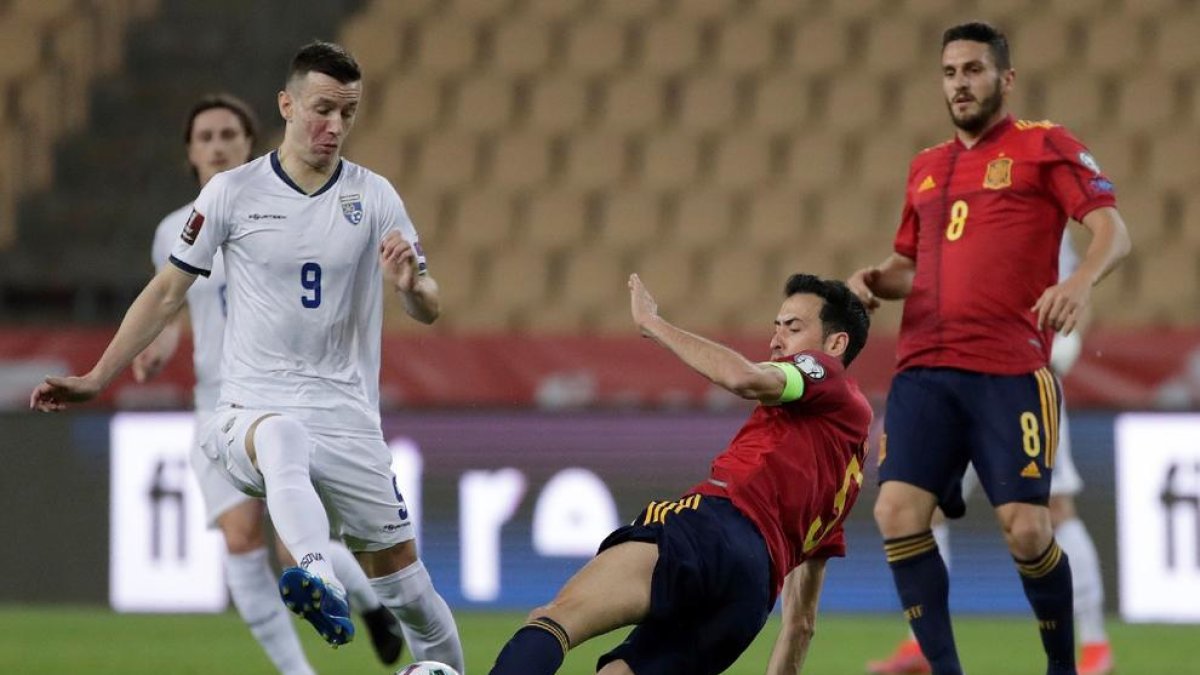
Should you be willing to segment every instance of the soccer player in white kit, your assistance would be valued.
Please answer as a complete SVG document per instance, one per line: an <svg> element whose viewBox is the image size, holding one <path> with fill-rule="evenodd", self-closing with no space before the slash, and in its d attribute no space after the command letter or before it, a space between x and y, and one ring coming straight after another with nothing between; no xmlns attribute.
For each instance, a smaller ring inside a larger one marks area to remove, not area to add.
<svg viewBox="0 0 1200 675"><path fill-rule="evenodd" d="M199 451L198 437L189 456L205 506L208 525L220 529L227 549L224 563L226 578L236 609L277 670L288 675L302 675L315 672L307 660L293 625L276 592L263 530L264 503L241 492ZM194 392L197 431L204 429L217 404L220 384L220 361L226 322L226 280L220 253L214 256L210 277L198 280L187 292L187 306L132 363L135 379L141 383L155 377L174 355L186 323L190 323L193 338ZM201 97L188 113L184 139L193 176L203 188L215 174L243 164L251 159L257 125L253 113L243 101L225 93ZM354 607L363 615L379 658L388 665L398 661L402 647L399 625L391 611L382 606L353 555L336 541L331 546L332 561L340 578L345 582ZM194 204L190 203L165 216L156 229L151 258L157 270L168 264L169 255Z"/></svg>
<svg viewBox="0 0 1200 675"><path fill-rule="evenodd" d="M1077 513L1074 498L1082 489L1083 482L1073 462L1068 422L1064 402L1060 421L1059 438L1051 481L1049 508L1056 539L1071 561L1074 611L1082 652L1077 668L1080 675L1109 675L1114 667L1110 643L1104 625L1103 602L1103 585L1098 555L1089 533ZM867 672L876 675L913 675L932 672L911 633L886 660L868 662ZM1082 342L1081 331L1077 329L1069 335L1055 335L1049 366L1060 378L1065 377L1080 355ZM931 528L939 549L948 566L950 561L950 541L949 526L938 510ZM1064 235L1060 251L1059 279L1068 278L1078 265L1079 259L1068 236ZM969 467L963 479L964 500L978 487L978 479L973 467Z"/></svg>
<svg viewBox="0 0 1200 675"><path fill-rule="evenodd" d="M386 179L341 158L341 147L353 124L362 91L362 75L352 56L338 45L315 41L297 52L277 101L287 126L279 150L212 178L200 193L169 259L131 306L110 345L90 372L80 377L48 378L31 393L31 408L52 412L95 396L152 341L183 304L196 277L210 274L215 253L222 251L226 271L228 322L221 364L222 384L217 411L202 434L201 450L242 492L265 497L276 531L299 566L286 570L279 584L286 603L336 646L353 636L342 584L330 560L330 519L356 555L381 601L398 616L415 659L441 661L464 673L462 649L452 615L418 557L411 522L390 468L390 453L380 430L378 395L383 279L401 296L409 316L431 324L440 312L437 284L428 273L415 230L397 193Z"/></svg>

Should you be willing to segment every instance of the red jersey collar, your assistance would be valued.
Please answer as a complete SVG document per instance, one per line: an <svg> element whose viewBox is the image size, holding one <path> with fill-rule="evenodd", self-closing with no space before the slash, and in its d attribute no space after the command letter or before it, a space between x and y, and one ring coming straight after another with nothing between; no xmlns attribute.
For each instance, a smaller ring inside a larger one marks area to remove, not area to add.
<svg viewBox="0 0 1200 675"><path fill-rule="evenodd" d="M1004 117L991 128L986 131L971 148L967 148L960 138L955 133L954 138L955 145L958 145L960 150L972 150L997 137L1014 125L1014 120L1013 115L1009 114Z"/></svg>

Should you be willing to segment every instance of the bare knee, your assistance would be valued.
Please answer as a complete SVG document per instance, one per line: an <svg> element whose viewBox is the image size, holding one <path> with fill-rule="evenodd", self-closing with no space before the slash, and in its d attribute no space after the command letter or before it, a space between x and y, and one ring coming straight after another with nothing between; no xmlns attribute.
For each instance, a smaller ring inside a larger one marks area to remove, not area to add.
<svg viewBox="0 0 1200 675"><path fill-rule="evenodd" d="M1048 508L1025 504L1007 504L997 510L1006 541L1010 551L1017 558L1023 560L1031 560L1042 554L1049 546L1053 535Z"/></svg>
<svg viewBox="0 0 1200 675"><path fill-rule="evenodd" d="M217 523L223 535L228 553L236 555L248 553L265 547L265 541L262 520L262 507L259 502L252 500L246 500L224 512L217 518Z"/></svg>
<svg viewBox="0 0 1200 675"><path fill-rule="evenodd" d="M409 540L378 551L363 551L354 553L364 571L369 578L377 578L390 575L417 562L418 558L415 540Z"/></svg>
<svg viewBox="0 0 1200 675"><path fill-rule="evenodd" d="M915 534L929 529L931 519L935 506L934 495L914 486L893 481L889 481L883 485L874 507L874 517L883 536L888 539Z"/></svg>
<svg viewBox="0 0 1200 675"><path fill-rule="evenodd" d="M597 675L635 675L631 669L625 661L618 659L607 664L599 671Z"/></svg>

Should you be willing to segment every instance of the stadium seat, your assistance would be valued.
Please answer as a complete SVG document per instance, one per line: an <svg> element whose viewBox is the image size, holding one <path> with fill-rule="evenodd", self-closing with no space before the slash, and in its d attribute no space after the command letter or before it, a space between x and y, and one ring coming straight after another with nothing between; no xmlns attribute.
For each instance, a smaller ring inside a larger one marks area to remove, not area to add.
<svg viewBox="0 0 1200 675"><path fill-rule="evenodd" d="M567 150L566 171L563 179L565 186L580 189L594 189L614 186L623 181L628 173L629 155L626 138L622 135L610 133L587 133L573 136L568 143Z"/></svg>
<svg viewBox="0 0 1200 675"><path fill-rule="evenodd" d="M519 19L502 22L495 30L493 37L493 54L488 66L500 73L511 76L522 76L542 73L549 62L551 54L552 28L549 23L538 19Z"/></svg>
<svg viewBox="0 0 1200 675"><path fill-rule="evenodd" d="M1118 132L1109 132L1086 137L1082 139L1107 176L1114 181L1117 186L1119 197L1125 187L1139 184L1145 181L1145 171L1138 169L1137 162L1139 152L1137 138Z"/></svg>
<svg viewBox="0 0 1200 675"><path fill-rule="evenodd" d="M624 23L607 20L578 21L567 32L566 67L576 73L583 75L603 74L616 70L625 62L627 49L626 28Z"/></svg>
<svg viewBox="0 0 1200 675"><path fill-rule="evenodd" d="M443 115L445 96L441 79L428 78L414 72L394 76L383 83L377 96L381 98L378 115L369 121L382 130L395 131L399 136L408 133L424 133L438 125Z"/></svg>
<svg viewBox="0 0 1200 675"><path fill-rule="evenodd" d="M595 15L607 18L641 21L657 15L665 14L670 8L670 0L644 0L637 2L629 2L625 0L596 0L594 9Z"/></svg>
<svg viewBox="0 0 1200 675"><path fill-rule="evenodd" d="M718 26L717 47L715 66L719 72L742 74L762 72L775 61L780 34L779 26L774 21L767 21L755 17L723 22Z"/></svg>
<svg viewBox="0 0 1200 675"><path fill-rule="evenodd" d="M506 79L490 74L482 74L462 81L454 88L452 123L457 130L476 133L483 132L494 132L508 125L514 114L514 95L512 83Z"/></svg>
<svg viewBox="0 0 1200 675"><path fill-rule="evenodd" d="M620 264L621 255L619 251L599 245L589 245L578 248L565 262L561 296L570 303L593 312L612 305L619 305L621 300L629 298L626 283L629 271ZM628 300L623 303L628 308Z"/></svg>
<svg viewBox="0 0 1200 675"><path fill-rule="evenodd" d="M1102 83L1096 78L1085 78L1072 74L1065 74L1055 77L1048 77L1043 88L1044 113L1049 120L1065 126L1080 137L1086 137L1102 123L1105 112L1110 106L1106 105Z"/></svg>
<svg viewBox="0 0 1200 675"><path fill-rule="evenodd" d="M535 188L546 182L550 175L551 144L545 136L537 133L528 132L521 134L506 134L496 139L492 148L491 169L486 178L486 184L510 190L526 190Z"/></svg>
<svg viewBox="0 0 1200 675"><path fill-rule="evenodd" d="M920 73L904 79L899 89L897 108L888 112L900 128L916 136L949 139L953 132L945 102L945 96L941 88L941 79L937 68L931 66ZM1030 114L1024 109L1013 106L1020 116L1025 116ZM1026 82L1022 80L1018 85L1018 89L1026 87Z"/></svg>
<svg viewBox="0 0 1200 675"><path fill-rule="evenodd" d="M895 225L881 217L877 202L873 195L859 190L843 191L826 193L821 200L820 214L814 229L823 247L827 246L829 251L841 251L856 247L862 247L879 252L889 251ZM876 253L881 260L886 253Z"/></svg>
<svg viewBox="0 0 1200 675"><path fill-rule="evenodd" d="M476 301L480 293L479 271L482 266L480 260L488 255L487 251L479 251L462 247L438 248L428 250L429 267L430 273L438 282L440 299L444 308L445 317L450 317L461 312Z"/></svg>
<svg viewBox="0 0 1200 675"><path fill-rule="evenodd" d="M590 4L591 0L519 0L516 11L521 14L554 20L571 18L583 13L585 7Z"/></svg>
<svg viewBox="0 0 1200 675"><path fill-rule="evenodd" d="M786 157L785 172L781 179L787 184L795 185L800 190L811 191L840 185L845 173L845 156L842 144L842 138L829 133L811 133L806 135L793 137L786 144Z"/></svg>
<svg viewBox="0 0 1200 675"><path fill-rule="evenodd" d="M1155 25L1155 61L1159 66L1172 72L1181 73L1192 71L1200 66L1200 50L1196 46L1196 26L1200 24L1200 10L1192 9L1186 12L1163 16Z"/></svg>
<svg viewBox="0 0 1200 675"><path fill-rule="evenodd" d="M567 75L556 75L537 78L532 84L526 124L527 128L553 134L562 134L584 127L591 116L591 107L588 83L579 78Z"/></svg>
<svg viewBox="0 0 1200 675"><path fill-rule="evenodd" d="M883 117L884 99L882 81L870 76L861 76L853 79L835 79L831 81L823 112L823 125L834 132L859 132L878 124Z"/></svg>
<svg viewBox="0 0 1200 675"><path fill-rule="evenodd" d="M642 149L642 163L639 181L642 186L652 189L680 189L692 183L701 172L700 162L701 158L700 143L695 137L677 132L668 132L654 135L646 139Z"/></svg>
<svg viewBox="0 0 1200 675"><path fill-rule="evenodd" d="M904 189L909 166L916 153L922 149L909 134L897 132L862 144L857 173L861 187L870 190L877 190L893 188Z"/></svg>
<svg viewBox="0 0 1200 675"><path fill-rule="evenodd" d="M588 195L573 191L556 190L533 194L527 202L520 242L527 245L535 252L569 250L585 241L592 229L590 220L593 210L593 200Z"/></svg>
<svg viewBox="0 0 1200 675"><path fill-rule="evenodd" d="M769 181L773 175L772 157L774 144L772 138L759 134L749 132L725 137L719 141L716 147L712 175L712 184L717 188L723 190L737 190L750 189Z"/></svg>
<svg viewBox="0 0 1200 675"><path fill-rule="evenodd" d="M733 200L729 195L712 190L692 190L679 195L674 202L664 245L674 248L697 250L721 250L731 245L736 225Z"/></svg>
<svg viewBox="0 0 1200 675"><path fill-rule="evenodd" d="M743 245L735 247L720 247L711 251L705 269L706 284L702 289L703 305L723 310L733 310L748 302L756 302L759 297L767 293L763 267L764 251ZM769 317L764 315L758 319L766 327Z"/></svg>
<svg viewBox="0 0 1200 675"><path fill-rule="evenodd" d="M666 87L664 81L657 76L642 74L634 74L626 76L610 78L603 88L603 110L600 124L604 128L620 132L638 132L647 131L659 126L664 116Z"/></svg>
<svg viewBox="0 0 1200 675"><path fill-rule="evenodd" d="M638 190L622 190L608 193L599 205L599 224L597 230L597 242L608 250L635 250L652 247L659 242L663 229L661 225L664 208L662 198L658 193Z"/></svg>
<svg viewBox="0 0 1200 675"><path fill-rule="evenodd" d="M452 231L454 244L467 250L482 251L494 251L514 240L516 232L514 224L514 203L509 193L496 190L472 190L461 195L453 211Z"/></svg>
<svg viewBox="0 0 1200 675"><path fill-rule="evenodd" d="M1129 79L1124 79L1120 84L1117 105L1117 123L1123 131L1151 133L1173 121L1178 116L1180 93L1185 90L1175 78L1160 71L1147 71Z"/></svg>
<svg viewBox="0 0 1200 675"><path fill-rule="evenodd" d="M793 36L789 65L792 70L803 73L828 73L841 66L845 66L849 55L849 43L847 27L843 21L832 17L811 17L805 16L797 21L797 28Z"/></svg>
<svg viewBox="0 0 1200 675"><path fill-rule="evenodd" d="M807 228L804 212L804 197L796 188L786 185L770 190L766 190L751 194L748 200L747 214L743 221L740 236L746 243L760 250L779 250L795 244L803 239Z"/></svg>
<svg viewBox="0 0 1200 675"><path fill-rule="evenodd" d="M451 0L446 11L459 18L474 22L488 21L506 14L510 9L512 2L507 0Z"/></svg>
<svg viewBox="0 0 1200 675"><path fill-rule="evenodd" d="M666 17L654 21L641 28L641 71L648 74L661 76L677 74L695 68L701 59L701 25L694 20Z"/></svg>
<svg viewBox="0 0 1200 675"><path fill-rule="evenodd" d="M1018 78L1022 72L1035 73L1054 71L1074 55L1073 43L1069 24L1054 16L1047 14L1030 13L1015 23L1010 32L1014 64L1018 71Z"/></svg>
<svg viewBox="0 0 1200 675"><path fill-rule="evenodd" d="M753 104L749 122L756 131L767 133L795 130L805 124L811 115L810 79L794 70L771 73L758 80L754 88Z"/></svg>
<svg viewBox="0 0 1200 675"><path fill-rule="evenodd" d="M426 76L442 76L459 74L470 69L475 63L478 50L478 41L477 28L472 24L449 17L420 23L416 65Z"/></svg>
<svg viewBox="0 0 1200 675"><path fill-rule="evenodd" d="M440 188L465 187L474 181L478 173L477 140L473 135L458 133L443 133L422 136L420 141L419 168L416 173L414 184L422 188Z"/></svg>
<svg viewBox="0 0 1200 675"><path fill-rule="evenodd" d="M490 250L483 256L487 262L484 267L487 271L483 278L480 293L490 311L497 311L509 315L517 311L536 306L547 297L549 286L549 268L536 256L531 256L519 246L509 243Z"/></svg>
<svg viewBox="0 0 1200 675"><path fill-rule="evenodd" d="M696 273L692 251L671 247L648 247L637 254L634 268L661 306L668 306L676 304L694 295L699 277Z"/></svg>
<svg viewBox="0 0 1200 675"><path fill-rule="evenodd" d="M365 73L386 73L394 71L401 60L405 31L399 22L381 21L379 17L369 13L361 13L347 21L340 30L340 38L343 44L352 51Z"/></svg>
<svg viewBox="0 0 1200 675"><path fill-rule="evenodd" d="M1200 146L1200 135L1195 128L1189 128L1158 136L1152 141L1150 164L1148 175L1150 182L1161 189L1183 190L1192 189L1200 182L1200 163L1196 158L1196 148Z"/></svg>
<svg viewBox="0 0 1200 675"><path fill-rule="evenodd" d="M1115 72L1127 73L1133 70L1144 60L1147 50L1142 41L1142 23L1119 14L1108 14L1097 20L1089 22L1085 30L1087 47L1086 56L1090 68L1102 73Z"/></svg>
<svg viewBox="0 0 1200 675"><path fill-rule="evenodd" d="M868 72L892 75L912 70L916 64L924 62L930 66L929 70L933 71L936 43L925 39L925 35L921 25L914 17L890 16L885 18L881 17L870 23L864 40L865 50L865 65Z"/></svg>
<svg viewBox="0 0 1200 675"><path fill-rule="evenodd" d="M679 116L679 128L694 133L713 132L730 126L738 116L740 100L738 89L734 80L730 77L707 75L685 79L683 83Z"/></svg>

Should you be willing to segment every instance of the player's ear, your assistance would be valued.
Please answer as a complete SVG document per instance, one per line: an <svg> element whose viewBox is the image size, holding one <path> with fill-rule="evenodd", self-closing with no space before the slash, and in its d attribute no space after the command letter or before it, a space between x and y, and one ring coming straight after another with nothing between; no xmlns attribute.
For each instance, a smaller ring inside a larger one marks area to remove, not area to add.
<svg viewBox="0 0 1200 675"><path fill-rule="evenodd" d="M293 108L294 102L290 93L285 89L278 92L277 98L280 115L286 122L292 122Z"/></svg>
<svg viewBox="0 0 1200 675"><path fill-rule="evenodd" d="M836 332L826 336L822 350L829 355L840 359L849 347L850 339L848 332Z"/></svg>

